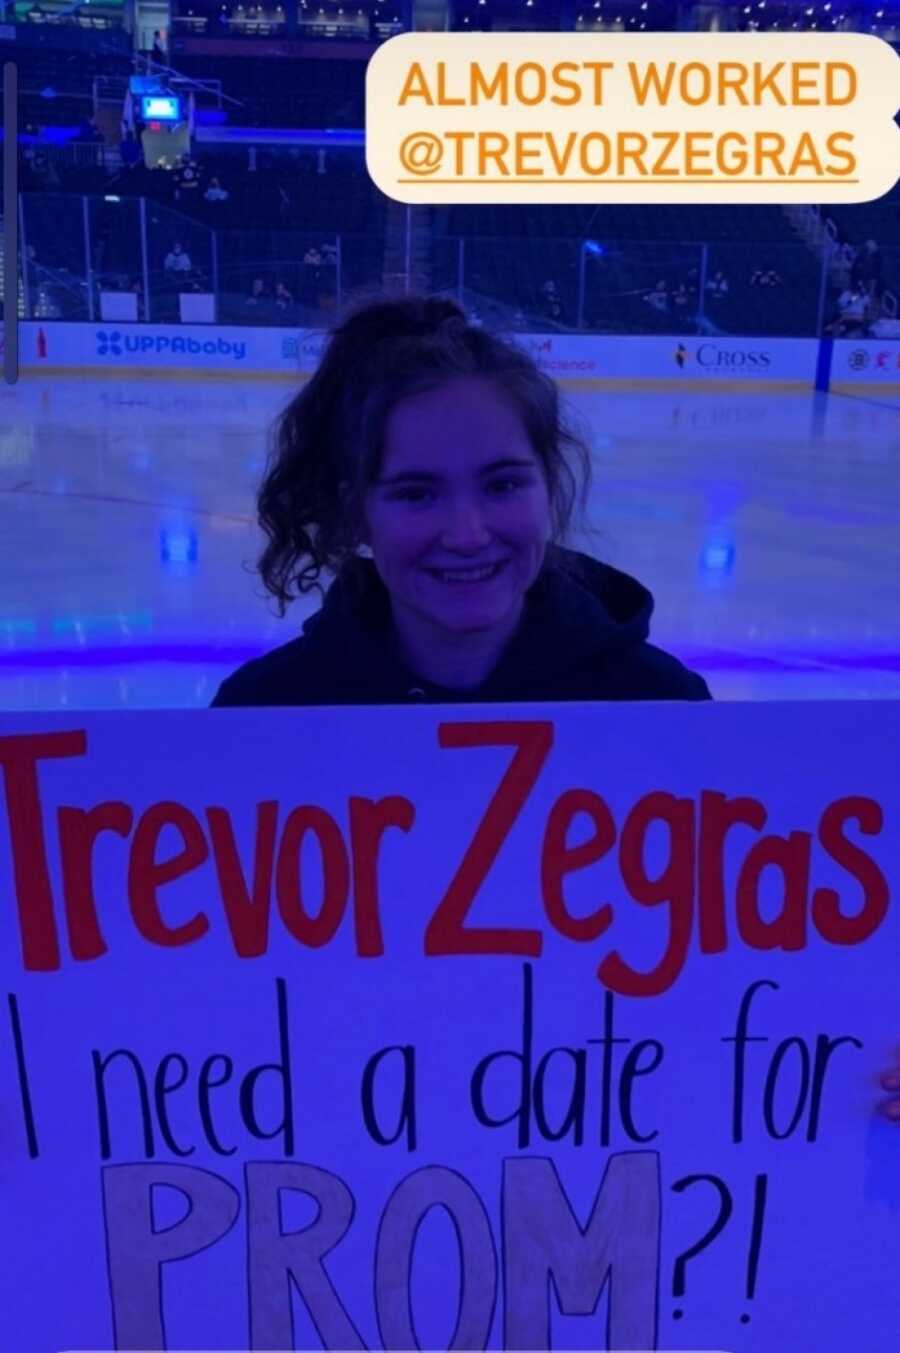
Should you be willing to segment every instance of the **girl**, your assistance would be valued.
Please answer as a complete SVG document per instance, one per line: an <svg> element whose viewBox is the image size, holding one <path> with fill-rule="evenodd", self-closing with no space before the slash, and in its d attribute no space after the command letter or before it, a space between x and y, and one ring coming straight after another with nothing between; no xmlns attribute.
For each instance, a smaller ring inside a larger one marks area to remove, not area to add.
<svg viewBox="0 0 900 1353"><path fill-rule="evenodd" d="M589 488L590 452L561 416L557 387L519 347L470 323L458 305L446 299L403 298L367 304L334 330L317 371L280 417L274 450L258 499L259 520L269 539L258 568L283 612L293 598L318 586L323 571L335 575L320 610L304 623L302 636L238 670L220 686L215 705L313 705L711 698L704 680L646 641L653 597L637 580L563 545L576 505L583 509Z"/></svg>

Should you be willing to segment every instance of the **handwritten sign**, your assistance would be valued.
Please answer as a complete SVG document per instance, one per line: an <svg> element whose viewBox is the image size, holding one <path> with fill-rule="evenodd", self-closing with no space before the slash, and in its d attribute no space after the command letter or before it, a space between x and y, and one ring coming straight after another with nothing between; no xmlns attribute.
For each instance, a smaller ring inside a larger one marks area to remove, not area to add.
<svg viewBox="0 0 900 1353"><path fill-rule="evenodd" d="M900 703L865 704L520 706L6 716L0 728L0 894L3 910L0 1029L0 1190L6 1225L4 1343L22 1353L67 1349L530 1348L720 1350L889 1348L900 1338L900 1130L875 1116L876 1076L900 1043L898 860Z"/></svg>

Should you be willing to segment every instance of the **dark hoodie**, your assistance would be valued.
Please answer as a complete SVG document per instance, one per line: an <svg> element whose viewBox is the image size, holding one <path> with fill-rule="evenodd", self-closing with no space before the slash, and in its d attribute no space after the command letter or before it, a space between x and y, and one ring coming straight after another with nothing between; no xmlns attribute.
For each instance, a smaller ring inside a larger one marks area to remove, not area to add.
<svg viewBox="0 0 900 1353"><path fill-rule="evenodd" d="M478 687L460 691L442 687L418 677L402 659L391 636L389 598L372 561L353 558L328 589L322 608L304 623L302 636L239 669L221 685L214 706L280 706L563 701L711 699L705 680L647 641L653 598L642 584L620 571L580 553L551 546L539 576L527 593L524 620L489 677Z"/></svg>

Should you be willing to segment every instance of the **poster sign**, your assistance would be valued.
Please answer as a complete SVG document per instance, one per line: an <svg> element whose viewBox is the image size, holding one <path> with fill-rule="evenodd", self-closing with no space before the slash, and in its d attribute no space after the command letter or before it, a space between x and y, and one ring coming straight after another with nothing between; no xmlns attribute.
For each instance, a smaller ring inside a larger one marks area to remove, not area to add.
<svg viewBox="0 0 900 1353"><path fill-rule="evenodd" d="M894 1348L900 1338L900 1128L876 1114L878 1076L900 1045L898 859L900 703L800 705L534 705L5 716L0 729L0 893L3 909L0 1028L0 1185L4 1222L4 1346L25 1353L65 1350L388 1349L809 1350Z"/></svg>

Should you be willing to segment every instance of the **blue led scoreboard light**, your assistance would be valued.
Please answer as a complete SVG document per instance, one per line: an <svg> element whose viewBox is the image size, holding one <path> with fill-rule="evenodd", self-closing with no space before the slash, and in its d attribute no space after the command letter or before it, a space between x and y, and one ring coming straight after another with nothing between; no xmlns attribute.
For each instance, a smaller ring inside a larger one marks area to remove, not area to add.
<svg viewBox="0 0 900 1353"><path fill-rule="evenodd" d="M146 122L157 122L176 123L184 120L181 101L177 96L165 95L148 95L141 98L141 117Z"/></svg>

